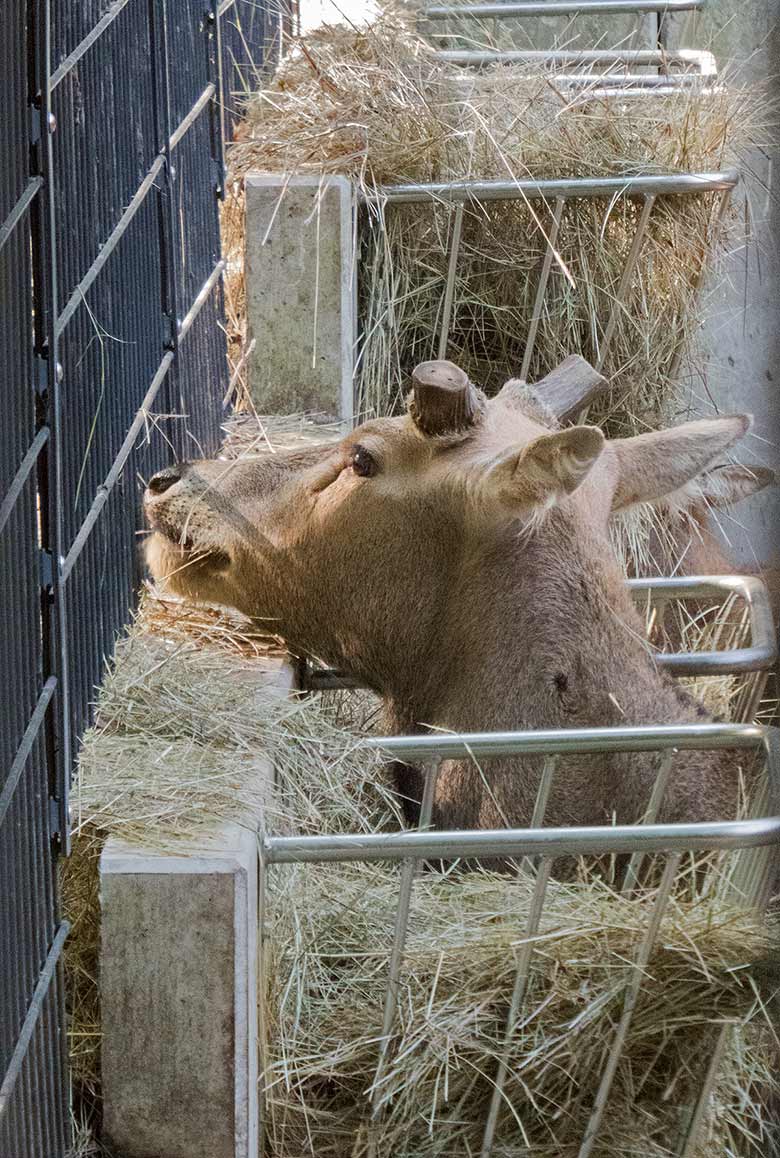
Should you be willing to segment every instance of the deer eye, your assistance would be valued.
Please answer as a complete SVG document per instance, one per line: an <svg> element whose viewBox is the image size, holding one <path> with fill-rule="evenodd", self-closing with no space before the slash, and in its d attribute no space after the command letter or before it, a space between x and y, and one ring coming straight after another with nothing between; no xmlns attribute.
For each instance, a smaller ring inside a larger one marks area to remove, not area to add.
<svg viewBox="0 0 780 1158"><path fill-rule="evenodd" d="M371 477L377 473L377 462L369 452L362 446L357 446L353 448L350 460L350 464L355 474L361 477Z"/></svg>

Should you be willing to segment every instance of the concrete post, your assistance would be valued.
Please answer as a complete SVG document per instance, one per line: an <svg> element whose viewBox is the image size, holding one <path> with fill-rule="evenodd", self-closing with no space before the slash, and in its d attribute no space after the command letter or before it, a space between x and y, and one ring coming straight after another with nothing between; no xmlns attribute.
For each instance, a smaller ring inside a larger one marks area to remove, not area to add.
<svg viewBox="0 0 780 1158"><path fill-rule="evenodd" d="M249 389L253 404L260 413L287 414L310 411L351 426L353 415L353 374L356 319L353 188L343 176L250 174L245 179L245 268L248 339L255 344L249 360Z"/></svg>
<svg viewBox="0 0 780 1158"><path fill-rule="evenodd" d="M124 1158L257 1158L257 834L236 825L222 826L194 846L162 854L112 839L105 846L100 863L102 920L100 974L103 1037L102 1060L105 1141Z"/></svg>

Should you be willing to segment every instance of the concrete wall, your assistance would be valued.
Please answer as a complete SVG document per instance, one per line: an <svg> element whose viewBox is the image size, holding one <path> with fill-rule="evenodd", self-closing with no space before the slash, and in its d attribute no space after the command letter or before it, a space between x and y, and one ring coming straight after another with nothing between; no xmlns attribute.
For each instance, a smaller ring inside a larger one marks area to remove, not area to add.
<svg viewBox="0 0 780 1158"><path fill-rule="evenodd" d="M777 189L768 192L773 173L780 172L780 132L777 125L767 133L767 151L754 150L745 158L743 190L733 199L739 213L750 212L752 238L749 245L740 247L705 284L701 302L704 320L698 344L703 366L703 379L690 382L693 396L700 409L711 412L713 402L720 411L749 410L755 414L755 429L738 454L743 461L758 461L780 471L780 202ZM780 0L710 0L698 18L697 46L713 50L720 66L742 80L767 85L773 99L780 97ZM723 518L723 532L734 547L738 560L746 565L780 559L780 488L771 488L736 508L731 518ZM680 43L680 18L673 18L669 32L669 47Z"/></svg>

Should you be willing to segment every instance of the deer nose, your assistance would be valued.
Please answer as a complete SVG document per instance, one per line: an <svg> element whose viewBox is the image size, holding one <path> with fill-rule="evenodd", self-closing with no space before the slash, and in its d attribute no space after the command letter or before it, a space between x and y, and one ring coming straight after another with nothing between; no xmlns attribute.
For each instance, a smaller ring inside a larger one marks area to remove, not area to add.
<svg viewBox="0 0 780 1158"><path fill-rule="evenodd" d="M183 477L184 469L184 464L176 464L158 472L149 480L147 489L152 494L159 495L165 492Z"/></svg>

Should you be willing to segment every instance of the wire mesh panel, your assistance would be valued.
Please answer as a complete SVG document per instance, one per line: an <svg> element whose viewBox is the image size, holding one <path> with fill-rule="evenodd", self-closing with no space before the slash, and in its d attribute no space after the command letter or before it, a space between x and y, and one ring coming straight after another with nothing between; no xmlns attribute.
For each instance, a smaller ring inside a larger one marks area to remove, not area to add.
<svg viewBox="0 0 780 1158"><path fill-rule="evenodd" d="M229 137L240 116L243 99L264 84L269 70L278 59L283 47L284 40L292 35L298 18L298 1L293 0L219 0L220 28L223 50L225 109L229 124Z"/></svg>
<svg viewBox="0 0 780 1158"><path fill-rule="evenodd" d="M139 484L171 458L208 454L216 449L227 380L222 311L218 200L223 186L222 8L215 0L67 0L12 0L0 9L0 76L4 112L0 133L4 161L0 175L0 346L4 362L4 410L0 433L0 662L6 683L0 702L0 973L0 1154L5 1158L62 1158L68 1136L63 997L57 963L68 928L57 916L56 853L68 847L68 783L79 736L89 721L94 688L128 614L140 576ZM268 47L253 23L241 42L260 65ZM265 7L244 5L264 18Z"/></svg>

